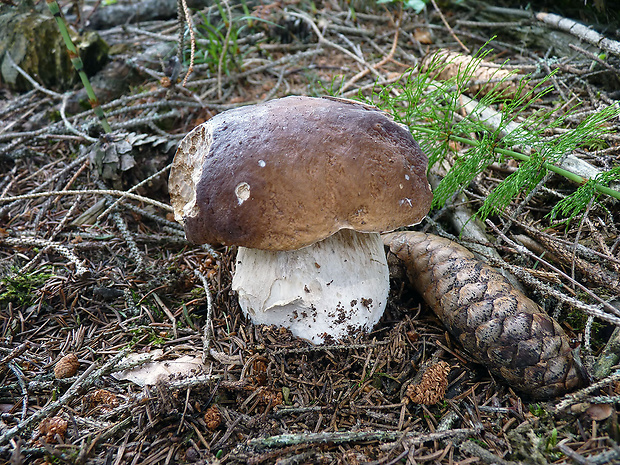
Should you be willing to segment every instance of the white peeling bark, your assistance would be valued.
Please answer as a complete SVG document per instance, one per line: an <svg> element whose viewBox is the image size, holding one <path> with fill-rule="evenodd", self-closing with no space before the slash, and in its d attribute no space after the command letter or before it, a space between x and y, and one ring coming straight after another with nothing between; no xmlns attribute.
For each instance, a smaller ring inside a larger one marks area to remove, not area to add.
<svg viewBox="0 0 620 465"><path fill-rule="evenodd" d="M389 292L389 273L383 243L378 233L360 233L345 229L322 241L296 251L268 251L239 247L232 288L238 292L240 305L246 315L256 324L285 326L295 335L316 344L338 340L360 331L368 331L376 324L384 312Z"/></svg>

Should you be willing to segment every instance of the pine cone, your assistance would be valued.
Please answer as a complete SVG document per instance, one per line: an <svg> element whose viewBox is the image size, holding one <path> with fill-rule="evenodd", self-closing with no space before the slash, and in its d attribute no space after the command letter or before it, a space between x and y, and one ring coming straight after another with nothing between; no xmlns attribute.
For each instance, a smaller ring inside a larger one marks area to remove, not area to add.
<svg viewBox="0 0 620 465"><path fill-rule="evenodd" d="M204 415L204 419L208 429L212 431L216 430L220 425L222 420L222 416L219 410L216 405L212 405L212 406L208 408Z"/></svg>
<svg viewBox="0 0 620 465"><path fill-rule="evenodd" d="M57 442L56 435L58 434L63 441L68 428L68 422L60 417L53 417L51 418L44 418L39 425L39 437L44 436L47 443L53 443Z"/></svg>
<svg viewBox="0 0 620 465"><path fill-rule="evenodd" d="M452 334L475 359L503 378L513 387L536 398L546 398L561 395L584 384L585 377L573 356L568 337L558 323L544 312L542 308L514 287L499 271L476 259L470 251L456 243L434 235L416 232L404 232L384 235L384 241L394 255L403 261L410 281Z"/></svg>
<svg viewBox="0 0 620 465"><path fill-rule="evenodd" d="M447 376L450 371L450 367L448 363L441 361L428 367L422 376L421 381L417 384L408 386L407 391L407 395L413 403L428 405L432 405L444 399L448 384L448 380Z"/></svg>
<svg viewBox="0 0 620 465"><path fill-rule="evenodd" d="M91 407L96 407L101 406L104 410L108 410L111 408L118 407L119 403L117 396L111 392L107 390L103 389L98 389L91 394L89 399Z"/></svg>
<svg viewBox="0 0 620 465"><path fill-rule="evenodd" d="M76 355L72 353L64 356L57 362L54 368L54 372L56 379L61 379L68 378L74 376L77 372L79 367L79 363L78 359Z"/></svg>

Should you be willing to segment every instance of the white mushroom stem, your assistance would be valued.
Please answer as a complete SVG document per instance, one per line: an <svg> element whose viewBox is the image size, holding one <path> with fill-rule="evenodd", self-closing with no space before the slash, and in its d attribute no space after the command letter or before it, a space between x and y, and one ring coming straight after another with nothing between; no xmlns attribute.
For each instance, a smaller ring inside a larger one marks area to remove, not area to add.
<svg viewBox="0 0 620 465"><path fill-rule="evenodd" d="M302 249L291 251L268 251L239 247L232 287L238 292L240 305L245 314L256 324L276 325L288 328L293 334L316 344L337 341L357 332L370 330L378 321L384 312L389 292L389 274L384 246L378 233L359 233L345 228L329 238Z"/></svg>

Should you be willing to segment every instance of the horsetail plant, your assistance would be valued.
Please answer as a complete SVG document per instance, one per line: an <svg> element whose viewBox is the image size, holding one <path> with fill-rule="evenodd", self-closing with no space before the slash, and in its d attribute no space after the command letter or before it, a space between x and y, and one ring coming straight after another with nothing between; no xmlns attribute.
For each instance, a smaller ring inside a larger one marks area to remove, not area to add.
<svg viewBox="0 0 620 465"><path fill-rule="evenodd" d="M434 79L449 63L434 58L426 68L414 69L404 74L398 82L385 86L377 85L369 97L359 96L363 100L392 113L397 121L407 126L429 157L429 166L440 165L449 154L453 160L452 166L434 190L434 208L440 208L458 191L463 189L492 163L512 159L520 162L517 170L497 185L485 199L476 215L483 219L501 211L521 192L529 193L542 181L549 170L579 185L578 189L558 202L548 215L552 220L562 215L569 221L586 209L592 199L602 195L620 200L620 193L616 187L620 181L620 166L616 166L589 179L566 168L563 164L564 159L580 147L594 147L601 144L605 135L611 133L613 123L620 115L619 104L610 105L583 117L577 125L569 125L569 121L576 112L574 107L562 114L561 109L532 111L531 103L548 93L548 75L536 84L527 76L522 78L512 97L502 90L503 77L488 93L480 92L475 97L478 101L462 97L471 85L477 64L488 52L483 51L475 57L470 66L460 69L457 75L442 81ZM490 125L487 117L481 116L484 110L496 108L496 123ZM464 146L465 150L458 154L452 147L455 142Z"/></svg>
<svg viewBox="0 0 620 465"><path fill-rule="evenodd" d="M99 120L103 128L106 133L111 133L112 130L107 120L104 112L100 105L88 78L85 72L83 63L75 46L70 36L59 6L56 0L46 0L49 9L56 21L70 56L71 61L81 80L89 98L89 102L95 114Z"/></svg>

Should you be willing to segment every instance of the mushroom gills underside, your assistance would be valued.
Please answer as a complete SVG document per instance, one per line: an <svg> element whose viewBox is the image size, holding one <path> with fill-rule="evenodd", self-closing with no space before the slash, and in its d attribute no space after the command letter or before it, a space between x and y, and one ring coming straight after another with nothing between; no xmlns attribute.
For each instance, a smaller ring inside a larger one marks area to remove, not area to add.
<svg viewBox="0 0 620 465"><path fill-rule="evenodd" d="M329 238L298 250L290 251L268 251L239 247L232 287L238 293L240 305L244 313L256 324L274 325L286 327L295 335L316 344L337 341L361 331L368 331L376 324L384 312L389 292L389 273L383 243L378 233L359 233L349 229L342 229Z"/></svg>

